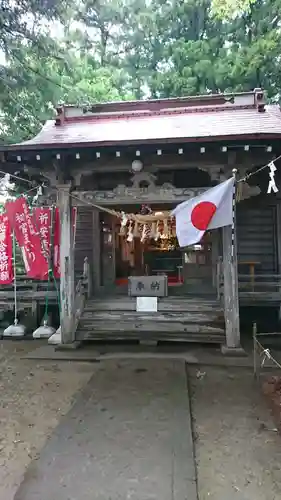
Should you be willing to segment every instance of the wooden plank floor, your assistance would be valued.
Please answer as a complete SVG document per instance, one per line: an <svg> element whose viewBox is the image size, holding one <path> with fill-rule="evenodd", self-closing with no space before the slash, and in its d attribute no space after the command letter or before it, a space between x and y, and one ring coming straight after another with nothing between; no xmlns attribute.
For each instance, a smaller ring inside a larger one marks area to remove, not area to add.
<svg viewBox="0 0 281 500"><path fill-rule="evenodd" d="M158 312L142 313L136 311L136 299L128 296L114 296L114 297L90 299L87 304L79 324L77 335L77 340L143 340L166 341L209 342L221 343L225 342L224 318L220 303L214 299L198 297L169 297L158 299Z"/></svg>

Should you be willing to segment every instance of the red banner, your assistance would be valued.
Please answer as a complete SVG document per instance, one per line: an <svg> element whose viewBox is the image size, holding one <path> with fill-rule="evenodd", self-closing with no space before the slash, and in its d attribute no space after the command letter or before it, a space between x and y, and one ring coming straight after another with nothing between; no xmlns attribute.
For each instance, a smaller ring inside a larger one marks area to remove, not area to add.
<svg viewBox="0 0 281 500"><path fill-rule="evenodd" d="M0 285L6 284L10 284L13 280L14 275L13 273L12 250L12 239L11 228L8 217L5 213L0 216Z"/></svg>
<svg viewBox="0 0 281 500"><path fill-rule="evenodd" d="M53 246L54 250L53 259L53 269L55 278L60 278L60 222L59 209L57 208L55 209L54 222L54 231Z"/></svg>
<svg viewBox="0 0 281 500"><path fill-rule="evenodd" d="M6 203L6 210L11 226L14 231L17 240L21 248L26 272L27 275L32 278L45 279L48 273L48 263L46 257L43 255L40 236L36 229L33 221L25 198L21 197L14 201Z"/></svg>
<svg viewBox="0 0 281 500"><path fill-rule="evenodd" d="M50 243L51 235L51 214L52 208L48 207L35 207L33 210L33 214L36 230L39 232L41 240L41 244L43 252L47 259L49 258Z"/></svg>
<svg viewBox="0 0 281 500"><path fill-rule="evenodd" d="M60 278L60 218L59 209L57 208L55 209L54 224L54 258L53 262L54 266L54 275L56 278ZM73 241L75 242L76 227L77 215L77 208L74 207L72 211L73 236Z"/></svg>

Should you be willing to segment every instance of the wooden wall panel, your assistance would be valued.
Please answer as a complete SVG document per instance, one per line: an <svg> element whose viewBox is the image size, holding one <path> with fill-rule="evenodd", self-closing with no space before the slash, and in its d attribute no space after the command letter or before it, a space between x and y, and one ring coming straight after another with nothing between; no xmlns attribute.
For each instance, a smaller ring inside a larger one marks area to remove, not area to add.
<svg viewBox="0 0 281 500"><path fill-rule="evenodd" d="M238 262L255 261L261 264L256 267L256 273L267 274L278 272L277 261L276 226L276 207L269 206L252 207L242 203L237 208L237 234L238 256Z"/></svg>
<svg viewBox="0 0 281 500"><path fill-rule="evenodd" d="M86 207L78 207L77 220L76 232L75 247L75 275L76 277L82 274L83 270L84 258L88 257L90 265L92 269L93 259L93 208L84 206Z"/></svg>

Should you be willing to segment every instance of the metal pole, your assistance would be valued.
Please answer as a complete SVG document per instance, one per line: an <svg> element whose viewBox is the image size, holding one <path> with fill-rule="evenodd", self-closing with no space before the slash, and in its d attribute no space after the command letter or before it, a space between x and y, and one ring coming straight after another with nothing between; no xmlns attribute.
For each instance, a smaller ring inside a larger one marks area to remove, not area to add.
<svg viewBox="0 0 281 500"><path fill-rule="evenodd" d="M48 275L47 280L48 278L47 287L47 291L45 305L45 309L43 323L44 326L47 326L48 319L49 299L50 284L51 272L51 248L52 242L51 244L52 236L53 215L53 207L49 207L50 213L50 221L49 232L50 236L49 248L44 248L45 252L46 258L48 262Z"/></svg>
<svg viewBox="0 0 281 500"><path fill-rule="evenodd" d="M14 279L14 321L15 327L18 323L17 312L17 284L16 265L16 243L15 234L13 230L13 259Z"/></svg>
<svg viewBox="0 0 281 500"><path fill-rule="evenodd" d="M232 237L231 254L232 260L234 257L234 253L236 249L236 183L237 169L233 168L232 172L234 179L233 189L232 208Z"/></svg>
<svg viewBox="0 0 281 500"><path fill-rule="evenodd" d="M78 207L75 207L73 211L72 209L72 216L74 213L74 217L73 232L73 249L75 249L76 239L77 220L78 216Z"/></svg>

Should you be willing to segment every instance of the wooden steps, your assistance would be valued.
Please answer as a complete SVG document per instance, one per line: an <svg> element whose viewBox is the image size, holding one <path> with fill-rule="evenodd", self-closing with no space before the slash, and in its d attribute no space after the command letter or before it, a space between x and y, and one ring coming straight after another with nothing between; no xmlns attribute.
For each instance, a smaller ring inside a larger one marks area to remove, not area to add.
<svg viewBox="0 0 281 500"><path fill-rule="evenodd" d="M84 311L83 320L85 322L93 320L96 321L114 321L118 322L122 321L126 322L137 321L151 321L167 323L176 322L179 320L179 312L162 312L150 313L131 311ZM181 322L186 323L205 324L211 322L216 321L218 316L216 311L206 313L204 312L180 312L180 318Z"/></svg>
<svg viewBox="0 0 281 500"><path fill-rule="evenodd" d="M185 312L191 311L195 312L208 311L214 311L221 310L220 305L215 299L211 300L203 297L190 297L187 296L183 297L170 297L160 298L158 301L158 312L167 311L172 311ZM136 298L130 297L114 296L114 297L91 299L86 303L85 311L136 311Z"/></svg>
<svg viewBox="0 0 281 500"><path fill-rule="evenodd" d="M215 300L205 299L201 297L168 297L158 300L158 311L153 313L136 312L136 298L116 296L113 297L91 299L86 305L77 330L77 340L138 340L175 341L215 343L223 343L225 339L224 319L220 304Z"/></svg>

